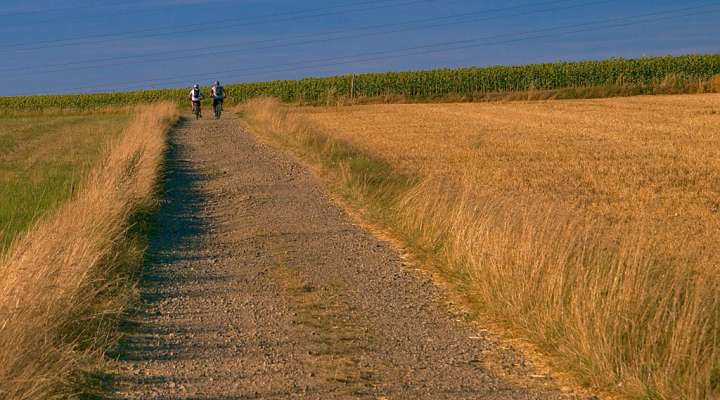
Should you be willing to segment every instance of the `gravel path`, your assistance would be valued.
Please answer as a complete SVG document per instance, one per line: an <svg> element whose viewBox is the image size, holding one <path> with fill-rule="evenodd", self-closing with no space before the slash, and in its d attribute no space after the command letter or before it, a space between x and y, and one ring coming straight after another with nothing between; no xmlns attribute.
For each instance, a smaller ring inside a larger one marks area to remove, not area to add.
<svg viewBox="0 0 720 400"><path fill-rule="evenodd" d="M172 134L166 196L156 221L142 289L145 302L126 328L127 337L120 351L116 398L143 399L323 399L348 398L397 399L567 399L576 398L552 389L548 380L529 386L514 384L487 369L487 359L500 364L510 374L533 374L519 354L498 345L445 307L440 290L427 278L407 268L391 247L358 227L323 194L316 179L302 165L285 154L254 141L253 137L242 131L237 120L230 116L222 120L186 121Z"/></svg>

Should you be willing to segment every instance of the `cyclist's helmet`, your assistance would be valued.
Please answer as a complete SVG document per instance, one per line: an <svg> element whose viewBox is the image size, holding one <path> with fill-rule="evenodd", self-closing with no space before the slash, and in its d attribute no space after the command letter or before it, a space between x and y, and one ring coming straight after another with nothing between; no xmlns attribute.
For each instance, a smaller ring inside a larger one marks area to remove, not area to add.
<svg viewBox="0 0 720 400"><path fill-rule="evenodd" d="M194 84L193 87L195 89L199 89L199 85L198 84Z"/></svg>
<svg viewBox="0 0 720 400"><path fill-rule="evenodd" d="M216 86L220 86L220 82L219 81L215 81L214 84Z"/></svg>

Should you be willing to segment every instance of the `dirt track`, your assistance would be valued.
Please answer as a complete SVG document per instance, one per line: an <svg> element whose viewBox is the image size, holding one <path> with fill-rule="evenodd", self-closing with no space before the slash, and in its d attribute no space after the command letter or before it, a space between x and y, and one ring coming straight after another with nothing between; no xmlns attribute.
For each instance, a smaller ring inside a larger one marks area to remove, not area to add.
<svg viewBox="0 0 720 400"><path fill-rule="evenodd" d="M143 285L144 306L126 326L128 336L121 349L117 397L136 399L281 399L290 398L483 399L571 399L558 391L540 388L549 381L539 380L532 390L510 383L485 367L490 358L509 374L533 374L520 355L489 340L481 330L451 313L443 303L441 292L426 278L404 267L402 259L390 247L359 228L323 194L316 179L291 157L258 143L240 129L238 121L229 116L221 121L186 121L172 136L166 198L158 214Z"/></svg>

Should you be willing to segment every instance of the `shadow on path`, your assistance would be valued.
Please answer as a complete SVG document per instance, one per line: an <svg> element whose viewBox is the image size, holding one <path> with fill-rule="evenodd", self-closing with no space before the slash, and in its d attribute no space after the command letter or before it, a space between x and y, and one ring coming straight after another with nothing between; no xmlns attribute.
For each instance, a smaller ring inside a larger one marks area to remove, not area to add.
<svg viewBox="0 0 720 400"><path fill-rule="evenodd" d="M198 184L205 179L186 156L187 149L175 139L187 129L188 121L183 119L170 136L169 146L162 185L163 191L159 207L152 219L152 226L146 260L142 272L140 284L140 303L129 318L120 327L123 338L113 358L125 361L156 360L168 359L178 352L178 344L172 339L178 331L158 320L162 317L153 311L155 305L179 296L172 289L179 280L190 279L186 274L178 273L174 268L186 261L190 261L198 254L188 251L197 245L198 238L206 231L207 223L199 216L204 200ZM136 383L134 378L130 383L128 376L117 376L116 385ZM195 282L203 277L191 277ZM147 378L152 380L163 379L158 377Z"/></svg>

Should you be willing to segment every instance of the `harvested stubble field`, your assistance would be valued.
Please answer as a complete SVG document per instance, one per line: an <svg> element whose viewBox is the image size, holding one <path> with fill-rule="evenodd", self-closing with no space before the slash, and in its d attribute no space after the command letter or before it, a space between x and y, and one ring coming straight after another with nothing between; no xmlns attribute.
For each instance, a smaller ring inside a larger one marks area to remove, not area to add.
<svg viewBox="0 0 720 400"><path fill-rule="evenodd" d="M110 141L120 133L131 117L128 111L99 112L94 114L65 112L58 111L39 114L5 114L0 117L0 252L6 249L15 237L46 212L62 203L70 194L97 159Z"/></svg>
<svg viewBox="0 0 720 400"><path fill-rule="evenodd" d="M265 132L335 172L344 193L375 214L410 243L442 260L445 276L482 311L533 342L585 384L634 397L669 399L709 399L720 395L720 268L716 251L720 227L720 95L698 95L517 103L392 105L315 108L287 108L266 100L256 100L242 110L257 132Z"/></svg>
<svg viewBox="0 0 720 400"><path fill-rule="evenodd" d="M612 229L618 241L630 229L640 227L660 245L655 249L679 262L697 262L704 259L716 266L719 257L712 244L714 238L720 237L720 165L720 95L671 97L646 97L568 102L477 104L397 105L344 108L304 108L301 114L323 130L389 162L398 171L427 178L459 179L473 191L495 197L508 197L512 202L542 204L558 213L588 216L592 222Z"/></svg>

